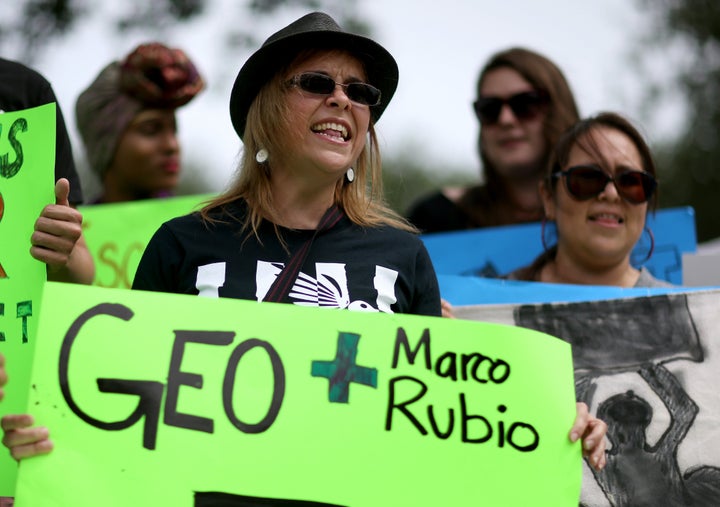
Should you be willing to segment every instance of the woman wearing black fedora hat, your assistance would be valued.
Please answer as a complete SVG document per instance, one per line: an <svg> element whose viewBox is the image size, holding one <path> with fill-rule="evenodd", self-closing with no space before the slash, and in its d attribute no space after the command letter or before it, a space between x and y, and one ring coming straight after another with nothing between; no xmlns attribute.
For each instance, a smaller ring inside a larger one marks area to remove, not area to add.
<svg viewBox="0 0 720 507"><path fill-rule="evenodd" d="M236 78L230 102L231 120L244 145L238 178L225 193L208 203L200 212L167 221L152 238L140 262L132 288L137 289L289 303L310 306L441 316L438 284L430 259L414 229L383 204L380 185L380 158L374 127L397 87L398 71L394 58L373 40L343 31L328 15L312 12L272 35L247 61ZM47 429L27 427L33 422L29 415L3 417L4 442L16 459L50 451ZM571 440L583 439L584 452L595 466L603 464L605 424L590 415L585 404L578 404L578 416L571 431Z"/></svg>
<svg viewBox="0 0 720 507"><path fill-rule="evenodd" d="M132 287L136 289L292 303L299 305L440 316L440 297L436 278L427 252L411 226L384 205L381 192L380 157L374 128L398 85L398 68L392 56L382 46L367 38L344 31L325 13L310 13L274 34L248 59L237 75L230 99L231 122L244 144L238 179L227 190L197 213L169 221L158 230L143 255Z"/></svg>

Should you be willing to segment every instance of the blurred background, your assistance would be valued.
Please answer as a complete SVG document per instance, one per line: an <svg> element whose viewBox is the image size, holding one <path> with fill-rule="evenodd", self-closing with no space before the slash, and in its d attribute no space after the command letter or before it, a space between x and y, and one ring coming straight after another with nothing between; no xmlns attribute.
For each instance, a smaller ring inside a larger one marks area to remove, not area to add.
<svg viewBox="0 0 720 507"><path fill-rule="evenodd" d="M185 165L180 194L220 192L231 178L242 146L231 127L228 111L229 93L237 72L251 52L271 34L304 13L317 9L330 13L344 28L374 37L394 55L400 67L400 86L378 126L385 171L384 183L391 205L403 213L412 200L434 188L478 180L481 168L476 149L478 126L471 108L478 71L491 53L513 46L525 46L545 54L559 65L571 84L583 117L604 110L616 110L636 122L651 143L659 166L661 207L694 206L699 242L720 238L720 213L716 209L720 193L720 6L717 0L483 0L112 0L15 0L0 7L0 55L32 65L52 82L68 125L86 193L92 196L98 184L87 170L73 115L76 97L110 61L121 58L140 43L155 40L186 50L207 80L208 89L177 113Z"/></svg>

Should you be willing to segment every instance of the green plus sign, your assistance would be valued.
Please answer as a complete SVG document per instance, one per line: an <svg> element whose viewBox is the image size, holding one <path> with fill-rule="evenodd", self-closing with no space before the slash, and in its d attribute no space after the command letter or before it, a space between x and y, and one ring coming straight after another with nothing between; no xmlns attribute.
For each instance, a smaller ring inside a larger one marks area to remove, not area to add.
<svg viewBox="0 0 720 507"><path fill-rule="evenodd" d="M312 377L323 377L329 379L329 402L348 403L349 393L349 384L353 382L377 388L377 369L359 366L355 363L357 354L357 347L360 335L352 333L341 332L338 336L336 358L332 361L313 361L311 371Z"/></svg>

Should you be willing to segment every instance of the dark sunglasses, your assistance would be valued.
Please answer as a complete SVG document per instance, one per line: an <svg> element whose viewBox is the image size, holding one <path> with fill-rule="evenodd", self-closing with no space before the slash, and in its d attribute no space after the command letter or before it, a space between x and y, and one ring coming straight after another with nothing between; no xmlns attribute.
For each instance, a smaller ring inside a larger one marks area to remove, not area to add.
<svg viewBox="0 0 720 507"><path fill-rule="evenodd" d="M474 110L481 124L490 125L497 123L503 106L507 104L511 109L516 118L520 120L528 120L537 117L545 105L549 102L549 98L546 93L539 91L529 91L516 94L508 98L492 97L481 97L473 103Z"/></svg>
<svg viewBox="0 0 720 507"><path fill-rule="evenodd" d="M553 172L553 178L565 177L565 185L568 192L575 198L579 200L587 200L597 196L603 192L609 182L613 182L620 196L632 204L641 204L647 202L652 196L658 181L649 173L637 170L625 170L616 174L612 177L599 167L590 165L572 166L564 171Z"/></svg>
<svg viewBox="0 0 720 507"><path fill-rule="evenodd" d="M332 94L336 86L341 86L348 98L352 101L362 105L373 106L380 104L381 95L381 91L375 87L367 83L359 82L353 82L345 84L341 83L337 83L330 77L324 74L312 72L307 72L293 76L287 83L296 86L305 92L321 95L328 95Z"/></svg>

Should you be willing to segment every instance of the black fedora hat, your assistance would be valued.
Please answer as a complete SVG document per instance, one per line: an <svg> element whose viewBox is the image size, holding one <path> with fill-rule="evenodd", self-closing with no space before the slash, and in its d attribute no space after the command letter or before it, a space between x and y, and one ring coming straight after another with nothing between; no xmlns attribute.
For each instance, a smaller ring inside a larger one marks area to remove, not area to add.
<svg viewBox="0 0 720 507"><path fill-rule="evenodd" d="M368 82L381 90L381 103L371 107L371 116L374 122L378 120L395 92L398 82L398 69L397 64L389 52L371 39L344 31L329 15L319 12L313 12L302 17L270 36L257 51L250 56L237 75L231 94L230 103L230 113L233 126L239 136L243 137L249 108L260 90L282 66L287 64L303 49L340 49L349 51L363 61L368 77Z"/></svg>

